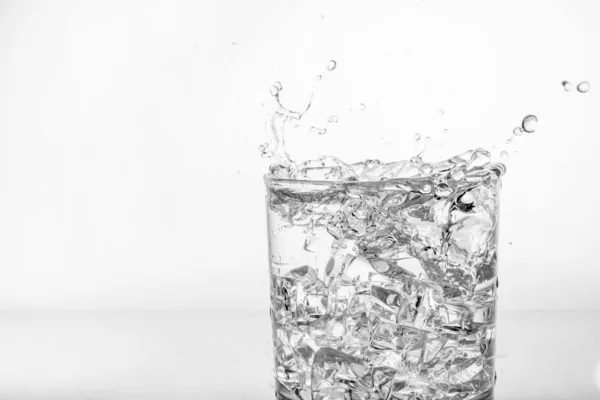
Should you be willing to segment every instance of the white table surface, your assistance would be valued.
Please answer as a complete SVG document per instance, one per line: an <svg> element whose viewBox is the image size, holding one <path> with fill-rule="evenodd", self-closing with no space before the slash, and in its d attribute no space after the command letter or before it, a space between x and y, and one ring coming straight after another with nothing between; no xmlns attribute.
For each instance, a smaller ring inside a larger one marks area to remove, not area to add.
<svg viewBox="0 0 600 400"><path fill-rule="evenodd" d="M141 400L163 399L252 400L273 400L272 364L269 319L267 311L260 313L154 312L0 312L0 399L26 400L30 399ZM496 400L600 399L600 312L502 312L499 319Z"/></svg>

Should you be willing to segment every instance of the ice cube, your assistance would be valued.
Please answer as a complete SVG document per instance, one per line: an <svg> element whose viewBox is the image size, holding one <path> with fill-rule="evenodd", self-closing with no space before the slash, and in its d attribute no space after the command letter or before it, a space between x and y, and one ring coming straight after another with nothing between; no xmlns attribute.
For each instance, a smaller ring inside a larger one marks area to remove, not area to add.
<svg viewBox="0 0 600 400"><path fill-rule="evenodd" d="M312 368L312 378L311 383L313 400L345 399L350 398L354 391L364 392L370 385L369 369L360 358L354 357L330 347L322 347L317 353Z"/></svg>
<svg viewBox="0 0 600 400"><path fill-rule="evenodd" d="M323 316L327 313L328 293L324 286L315 285L307 287L298 286L296 290L296 311L295 316L298 321L307 322L319 317Z"/></svg>
<svg viewBox="0 0 600 400"><path fill-rule="evenodd" d="M396 372L394 368L380 367L372 368L361 359L332 348L324 347L318 351L312 370L312 393L313 399L324 400L334 399L347 400L383 400L389 398L391 388Z"/></svg>
<svg viewBox="0 0 600 400"><path fill-rule="evenodd" d="M308 330L310 336L318 346L336 346L341 344L344 340L346 332L346 327L344 319L342 316L336 317L326 316L315 320L310 323Z"/></svg>
<svg viewBox="0 0 600 400"><path fill-rule="evenodd" d="M293 269L288 274L294 279L301 284L306 287L310 286L314 284L318 281L318 277L317 273L314 269L307 265Z"/></svg>
<svg viewBox="0 0 600 400"><path fill-rule="evenodd" d="M346 335L344 341L344 348L364 348L368 346L371 341L371 333L369 320L366 311L359 314L348 315L346 318Z"/></svg>
<svg viewBox="0 0 600 400"><path fill-rule="evenodd" d="M288 387L288 384L283 384L280 380L276 378L275 383L275 390L277 399L284 400L310 400L310 397L306 397L301 395L298 387L294 385L289 385L293 388Z"/></svg>
<svg viewBox="0 0 600 400"><path fill-rule="evenodd" d="M346 284L354 284L358 282L368 282L371 275L376 272L372 265L370 260L360 256L356 256L348 260L345 267L342 272L341 277L341 281Z"/></svg>
<svg viewBox="0 0 600 400"><path fill-rule="evenodd" d="M278 322L289 320L294 318L296 311L296 286L295 281L290 278L287 278L273 275L271 278L271 313L274 320Z"/></svg>

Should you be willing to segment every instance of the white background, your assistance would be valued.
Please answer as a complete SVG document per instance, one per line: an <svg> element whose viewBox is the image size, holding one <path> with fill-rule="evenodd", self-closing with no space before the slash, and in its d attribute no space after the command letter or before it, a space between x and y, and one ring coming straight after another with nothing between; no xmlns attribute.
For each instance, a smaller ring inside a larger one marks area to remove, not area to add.
<svg viewBox="0 0 600 400"><path fill-rule="evenodd" d="M268 167L256 148L267 139L262 127L269 104L268 87L276 79L284 84L282 99L292 107L303 105L312 89L316 97L307 124L322 124L331 113L341 118L323 137L308 133L305 125L287 135L292 158L331 153L351 161L363 158L399 159L414 154L413 134L430 135L446 155L478 146L511 152L503 187L501 219L500 306L505 309L544 310L600 309L600 267L597 261L599 214L596 164L600 141L600 27L597 0L481 1L283 1L279 0L46 2L0 1L0 309L155 309L266 310L268 302L266 233L262 176ZM504 144L526 114L536 114L541 122L536 133ZM590 93L564 92L560 81L590 81ZM339 64L313 89L314 78L331 58Z"/></svg>

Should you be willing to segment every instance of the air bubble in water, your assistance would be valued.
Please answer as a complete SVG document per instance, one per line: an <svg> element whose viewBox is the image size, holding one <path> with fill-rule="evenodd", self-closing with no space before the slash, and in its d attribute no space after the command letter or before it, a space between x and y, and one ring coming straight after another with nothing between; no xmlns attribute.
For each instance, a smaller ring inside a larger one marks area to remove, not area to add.
<svg viewBox="0 0 600 400"><path fill-rule="evenodd" d="M336 123L340 120L339 119L337 115L334 115L330 116L327 120L327 122L332 123Z"/></svg>
<svg viewBox="0 0 600 400"><path fill-rule="evenodd" d="M523 129L520 127L515 127L513 131L513 134L517 136L519 136L523 134Z"/></svg>
<svg viewBox="0 0 600 400"><path fill-rule="evenodd" d="M538 121L537 117L533 115L528 115L523 119L522 124L522 130L528 133L532 133L536 131Z"/></svg>
<svg viewBox="0 0 600 400"><path fill-rule="evenodd" d="M466 204L473 204L475 200L473 195L469 192L467 192L463 194L460 199L461 203Z"/></svg>
<svg viewBox="0 0 600 400"><path fill-rule="evenodd" d="M509 154L505 151L502 151L500 154L501 161L502 160L507 160L509 158Z"/></svg>
<svg viewBox="0 0 600 400"><path fill-rule="evenodd" d="M567 92L571 90L572 86L570 82L566 81L562 81L562 83L561 83L565 91L567 91Z"/></svg>
<svg viewBox="0 0 600 400"><path fill-rule="evenodd" d="M590 84L586 81L582 81L584 82L580 82L577 87L577 90L582 93L586 93L588 92L590 88Z"/></svg>
<svg viewBox="0 0 600 400"><path fill-rule="evenodd" d="M419 141L421 138L420 134L418 133L417 133L413 136L416 141Z"/></svg>
<svg viewBox="0 0 600 400"><path fill-rule="evenodd" d="M366 105L363 103L361 103L360 106L360 110L362 111L366 110Z"/></svg>
<svg viewBox="0 0 600 400"><path fill-rule="evenodd" d="M439 115L442 116L443 116L445 112L443 111L445 110L441 109L439 111Z"/></svg>
<svg viewBox="0 0 600 400"><path fill-rule="evenodd" d="M337 64L335 60L330 60L327 64L327 69L328 71L332 71L337 68Z"/></svg>

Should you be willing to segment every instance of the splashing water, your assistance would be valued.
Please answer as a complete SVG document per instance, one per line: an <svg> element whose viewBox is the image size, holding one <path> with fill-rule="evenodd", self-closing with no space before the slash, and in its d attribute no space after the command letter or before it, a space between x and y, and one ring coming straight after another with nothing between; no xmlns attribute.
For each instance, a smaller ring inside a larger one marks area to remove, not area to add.
<svg viewBox="0 0 600 400"><path fill-rule="evenodd" d="M580 93L587 93L590 89L590 85L587 81L583 81L578 84L577 89Z"/></svg>
<svg viewBox="0 0 600 400"><path fill-rule="evenodd" d="M536 128L537 128L538 120L536 116L534 115L528 115L523 119L522 124L522 129L524 132L531 133L535 132Z"/></svg>
<svg viewBox="0 0 600 400"><path fill-rule="evenodd" d="M490 154L487 150L481 149L471 150L448 159L434 163L424 162L422 157L431 141L430 136L424 137L425 149L421 149L419 154L410 160L405 160L386 163L375 160L369 160L348 164L332 156L323 156L316 159L304 161L298 164L291 159L285 147L285 129L288 124L295 125L310 108L314 96L311 92L305 107L299 111L290 110L281 104L280 94L283 89L281 82L277 81L270 88L273 106L267 116L266 131L270 141L270 145L263 145L260 149L263 156L271 159L270 172L272 177L282 179L324 181L378 181L396 179L430 177L449 174L455 170L463 171L452 176L460 176L464 173L465 180L468 175L482 169L493 169L501 176L504 172L504 166L500 164L492 164ZM323 135L327 132L327 128L312 125L308 132ZM327 65L327 69L332 72L338 64L332 59ZM338 123L338 115L332 115L326 119L328 123ZM523 121L524 131L533 131L536 127ZM420 142L422 136L417 132L414 136L415 141ZM360 110L366 109L366 104L360 103ZM439 110L440 115L444 114L444 110Z"/></svg>

